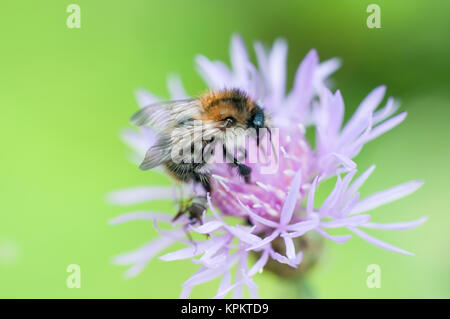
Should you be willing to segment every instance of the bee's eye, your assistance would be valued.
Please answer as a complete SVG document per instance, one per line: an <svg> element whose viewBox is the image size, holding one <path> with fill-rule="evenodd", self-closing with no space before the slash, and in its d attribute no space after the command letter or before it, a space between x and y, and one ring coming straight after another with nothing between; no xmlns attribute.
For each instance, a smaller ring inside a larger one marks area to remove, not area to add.
<svg viewBox="0 0 450 319"><path fill-rule="evenodd" d="M236 120L232 117L227 117L224 121L226 129L227 128L228 128L234 125L235 121Z"/></svg>

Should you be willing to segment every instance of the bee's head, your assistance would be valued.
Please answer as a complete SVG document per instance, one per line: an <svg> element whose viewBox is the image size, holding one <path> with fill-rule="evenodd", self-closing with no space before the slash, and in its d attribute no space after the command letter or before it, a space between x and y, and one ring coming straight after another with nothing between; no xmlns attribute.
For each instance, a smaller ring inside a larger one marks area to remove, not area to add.
<svg viewBox="0 0 450 319"><path fill-rule="evenodd" d="M270 132L269 128L266 125L265 113L264 113L263 109L258 106L256 106L252 112L247 124L249 128L254 128L256 131L256 138L257 144L259 147L260 133L260 129L265 128Z"/></svg>
<svg viewBox="0 0 450 319"><path fill-rule="evenodd" d="M251 116L249 120L249 127L255 128L257 130L264 127L265 125L265 116L263 111L261 108L257 107L256 110Z"/></svg>

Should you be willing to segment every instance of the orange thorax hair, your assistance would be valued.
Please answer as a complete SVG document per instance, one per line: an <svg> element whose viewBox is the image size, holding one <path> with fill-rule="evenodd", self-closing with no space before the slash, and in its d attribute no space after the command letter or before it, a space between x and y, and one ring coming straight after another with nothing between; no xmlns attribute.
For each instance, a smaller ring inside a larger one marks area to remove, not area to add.
<svg viewBox="0 0 450 319"><path fill-rule="evenodd" d="M237 124L246 127L247 121L256 105L244 92L236 89L213 91L203 95L200 98L202 108L200 116L200 120L208 122L215 121L223 121L228 117L232 117L236 120Z"/></svg>

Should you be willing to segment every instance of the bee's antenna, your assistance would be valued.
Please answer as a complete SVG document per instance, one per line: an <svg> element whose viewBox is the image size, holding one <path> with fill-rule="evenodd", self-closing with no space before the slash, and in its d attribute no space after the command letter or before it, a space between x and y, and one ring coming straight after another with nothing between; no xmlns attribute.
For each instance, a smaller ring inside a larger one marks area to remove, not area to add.
<svg viewBox="0 0 450 319"><path fill-rule="evenodd" d="M269 133L270 137L269 136L271 145L272 148L272 151L275 157L276 162L278 162L278 158L277 153L275 149L275 148L272 138L272 134L270 128L267 127L267 129Z"/></svg>
<svg viewBox="0 0 450 319"><path fill-rule="evenodd" d="M269 138L271 145L271 149L276 161L277 163L278 161L278 157L275 148L275 146L272 139L272 133L269 127L264 127L266 128L269 134ZM258 145L258 141L259 135L257 137L257 146L262 149L263 153L265 157L266 159L267 157L267 151L263 145L261 144Z"/></svg>

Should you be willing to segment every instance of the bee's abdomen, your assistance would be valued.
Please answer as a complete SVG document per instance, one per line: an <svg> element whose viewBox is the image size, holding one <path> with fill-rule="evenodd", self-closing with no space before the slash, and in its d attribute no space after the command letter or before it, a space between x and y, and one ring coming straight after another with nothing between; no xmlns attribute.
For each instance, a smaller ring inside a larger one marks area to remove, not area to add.
<svg viewBox="0 0 450 319"><path fill-rule="evenodd" d="M194 164L190 163L176 163L170 160L170 161L166 162L164 166L170 175L177 180L185 183L190 181L194 172Z"/></svg>

